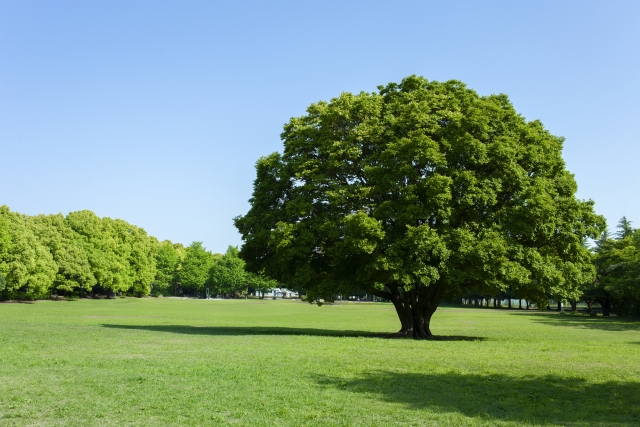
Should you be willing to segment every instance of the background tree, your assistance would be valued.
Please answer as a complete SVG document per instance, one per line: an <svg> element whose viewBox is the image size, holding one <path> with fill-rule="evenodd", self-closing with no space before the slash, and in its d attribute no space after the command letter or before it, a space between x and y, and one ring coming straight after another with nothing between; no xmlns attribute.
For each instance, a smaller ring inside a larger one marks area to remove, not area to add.
<svg viewBox="0 0 640 427"><path fill-rule="evenodd" d="M7 274L9 269L8 262L8 254L10 250L11 242L11 237L9 231L9 222L7 216L8 207L2 206L0 209L0 277L0 299L7 299L4 292L7 288L7 283L4 275Z"/></svg>
<svg viewBox="0 0 640 427"><path fill-rule="evenodd" d="M594 262L597 269L597 279L585 286L584 299L593 299L601 305L604 316L609 316L615 307L616 314L623 315L640 315L640 232L632 228L629 221L623 216L618 225L617 239L608 239L597 246Z"/></svg>
<svg viewBox="0 0 640 427"><path fill-rule="evenodd" d="M181 265L188 252L181 244L174 244L168 241L160 243L143 229L120 219L101 218L89 210L73 212L65 217L61 214L29 216L13 212L3 205L0 209L0 273L5 279L5 288L0 297L6 299L12 296L20 296L16 291L28 288L35 292L31 295L45 296L50 290L71 293L91 291L98 294L110 295L117 292L140 296L149 295L154 280L159 291L166 292L180 280ZM201 288L208 275L208 270L212 264L211 254L204 249L200 243L199 248L191 247L189 265L182 277L188 285ZM197 274L198 258L201 251L206 252L204 265ZM200 279L193 278L200 273Z"/></svg>
<svg viewBox="0 0 640 427"><path fill-rule="evenodd" d="M617 226L618 232L617 230L616 237L619 239L623 239L632 235L635 229L631 226L632 222L628 220L627 220L626 216L623 216L620 220Z"/></svg>
<svg viewBox="0 0 640 427"><path fill-rule="evenodd" d="M169 294L176 279L177 268L180 260L175 247L170 241L166 240L157 244L157 250L155 251L156 263L155 290L156 293L165 294Z"/></svg>
<svg viewBox="0 0 640 427"><path fill-rule="evenodd" d="M186 256L186 248L180 243L174 243L173 245L176 251L178 258L178 263L176 267L176 273L174 277L174 283L173 288L174 296L181 292L183 292L181 283L180 282L180 272L182 269L182 264Z"/></svg>
<svg viewBox="0 0 640 427"><path fill-rule="evenodd" d="M600 236L595 240L596 250L601 247L607 244L612 237L611 233L609 232L607 227L605 226L602 230Z"/></svg>
<svg viewBox="0 0 640 427"><path fill-rule="evenodd" d="M64 221L77 233L88 257L92 273L97 282L94 290L99 293L103 291L108 294L116 292L125 292L133 285L129 273L129 264L126 257L126 253L111 220L105 219L104 221L91 211L85 210L68 214Z"/></svg>
<svg viewBox="0 0 640 427"><path fill-rule="evenodd" d="M88 257L84 246L78 236L65 222L61 213L57 215L40 215L27 218L28 224L38 239L40 243L49 249L58 268L54 281L52 285L53 290L60 290L65 292L90 291L97 282L92 273Z"/></svg>
<svg viewBox="0 0 640 427"><path fill-rule="evenodd" d="M241 293L246 290L250 279L245 271L245 262L239 258L239 252L237 247L229 246L227 252L216 260L210 270L207 283L215 294L229 295L230 294Z"/></svg>
<svg viewBox="0 0 640 427"><path fill-rule="evenodd" d="M15 291L25 287L35 294L42 294L48 291L54 280L58 268L49 250L39 242L34 233L28 226L24 216L10 211L8 207L3 205L0 209L0 272L5 278L7 291Z"/></svg>
<svg viewBox="0 0 640 427"><path fill-rule="evenodd" d="M103 218L103 222L106 222L106 228L111 231L112 238L116 240L116 252L120 259L124 260L125 267L125 277L127 289L136 295L148 295L150 291L150 286L155 276L156 269L155 260L155 244L154 240L148 236L145 230L120 219Z"/></svg>
<svg viewBox="0 0 640 427"><path fill-rule="evenodd" d="M324 299L359 288L393 302L401 324L399 335L420 338L431 338L430 320L442 298L453 298L471 291L495 295L509 287L527 299L542 303L548 294L570 299L579 295L578 285L592 279L594 272L589 253L580 243L585 236L597 238L605 220L593 212L593 202L576 200L577 183L566 169L561 154L563 139L550 134L539 121L528 122L516 112L505 95L479 96L459 81L433 82L413 75L398 83L380 87L377 93L344 94L330 101L310 105L305 116L291 119L283 131L284 151L259 159L250 212L234 220L245 241L241 254L251 272L261 271L291 287L305 288L310 301Z"/></svg>
<svg viewBox="0 0 640 427"><path fill-rule="evenodd" d="M71 212L65 219L65 223L78 235L78 240L84 249L91 267L91 271L96 280L96 291L105 290L108 294L118 292L130 292L138 296L147 295L155 275L155 253L154 239L148 236L144 230L119 219L100 218L92 211Z"/></svg>
<svg viewBox="0 0 640 427"><path fill-rule="evenodd" d="M263 275L250 272L246 272L247 278L247 283L249 288L256 292L260 293L260 298L264 298L264 293L273 289L279 288L283 287L275 280L270 278Z"/></svg>
<svg viewBox="0 0 640 427"><path fill-rule="evenodd" d="M181 264L181 269L178 273L178 279L182 287L186 290L193 293L202 292L205 284L209 276L209 272L213 263L212 254L203 246L202 242L194 242L186 248L185 257Z"/></svg>

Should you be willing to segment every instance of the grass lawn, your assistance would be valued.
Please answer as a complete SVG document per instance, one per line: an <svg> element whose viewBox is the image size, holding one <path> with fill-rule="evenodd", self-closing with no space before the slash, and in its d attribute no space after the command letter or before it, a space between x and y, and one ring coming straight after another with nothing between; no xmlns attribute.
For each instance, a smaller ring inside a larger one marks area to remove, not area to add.
<svg viewBox="0 0 640 427"><path fill-rule="evenodd" d="M34 304L0 304L0 426L178 426L182 425L397 426L640 426L640 322L531 312L464 308L440 308L434 316L432 330L435 334L476 338L472 340L436 341L391 340L375 336L399 328L392 305L349 303L319 307L295 301L223 301L164 299L83 300L72 302L38 302Z"/></svg>

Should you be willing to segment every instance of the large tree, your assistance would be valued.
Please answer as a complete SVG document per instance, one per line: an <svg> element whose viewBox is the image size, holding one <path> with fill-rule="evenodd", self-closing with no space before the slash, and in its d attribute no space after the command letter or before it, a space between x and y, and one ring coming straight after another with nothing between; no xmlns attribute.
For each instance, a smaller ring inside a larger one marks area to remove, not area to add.
<svg viewBox="0 0 640 427"><path fill-rule="evenodd" d="M493 295L510 288L526 299L542 303L548 294L571 299L579 295L578 285L592 279L594 271L588 250L581 244L584 237L596 238L605 221L593 211L593 202L576 199L577 182L566 169L561 155L563 139L550 134L539 121L527 121L514 110L506 95L480 96L458 81L434 82L411 75L399 84L391 83L374 93L343 94L329 102L312 103L303 117L292 118L281 133L285 150L259 159L250 212L234 220L245 242L240 253L250 271L263 272L290 287L305 288L310 301L332 299L336 293L349 293L357 287L394 303L401 325L398 335L419 338L431 338L430 320L442 299L472 291Z"/></svg>

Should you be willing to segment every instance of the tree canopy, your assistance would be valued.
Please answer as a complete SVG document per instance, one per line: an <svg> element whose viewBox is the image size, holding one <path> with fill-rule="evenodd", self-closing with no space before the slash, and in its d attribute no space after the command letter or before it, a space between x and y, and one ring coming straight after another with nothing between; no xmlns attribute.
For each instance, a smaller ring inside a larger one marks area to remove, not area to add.
<svg viewBox="0 0 640 427"><path fill-rule="evenodd" d="M37 238L33 231L27 224L24 217L18 213L12 212L5 206L0 206L0 273L5 277L7 289L14 289L29 288L33 291L40 292L49 288L55 279L57 266L50 251Z"/></svg>
<svg viewBox="0 0 640 427"><path fill-rule="evenodd" d="M213 261L212 254L203 246L202 242L193 242L187 247L181 269L178 273L178 279L183 288L198 292L203 291L205 283L209 275L209 271L213 265Z"/></svg>
<svg viewBox="0 0 640 427"><path fill-rule="evenodd" d="M230 247L225 255L211 253L199 242L194 242L188 247L167 240L160 242L144 230L123 220L97 216L94 212L87 210L72 212L65 216L61 214L28 216L12 211L6 206L0 206L0 300L46 298L51 294L77 297L91 293L95 297L116 295L146 296L152 292L156 295L178 294L195 296L201 295L207 281L216 277L219 293L233 296L246 291L248 286L265 287L276 283L259 275L247 273L244 269L244 261L239 258L237 247ZM216 260L220 261L215 272L211 271Z"/></svg>
<svg viewBox="0 0 640 427"><path fill-rule="evenodd" d="M287 285L305 289L310 301L331 300L336 293L347 293L358 288L393 302L402 325L398 335L431 338L430 319L441 300L473 291L493 294L511 288L527 299L542 302L550 294L566 298L579 296L579 285L595 277L589 250L582 245L584 237L597 238L604 225L604 219L594 213L593 202L576 199L577 184L566 168L561 154L563 139L550 134L539 121L527 121L517 113L505 95L480 96L459 81L435 82L411 75L398 84L391 83L374 93L344 93L328 102L313 103L304 116L291 119L281 135L285 150L259 159L249 213L234 220L245 241L240 254L250 271L261 272Z"/></svg>
<svg viewBox="0 0 640 427"><path fill-rule="evenodd" d="M42 215L27 218L28 223L41 243L49 249L58 267L52 288L72 292L78 289L89 290L98 283L92 271L88 256L81 239L69 226L62 214L48 216Z"/></svg>
<svg viewBox="0 0 640 427"><path fill-rule="evenodd" d="M588 302L597 301L603 309L603 315L608 316L613 309L619 315L640 315L640 231L631 227L631 223L624 216L617 225L618 231L615 239L608 236L599 240L595 250L594 264L597 271L597 277L593 280L584 284L582 299Z"/></svg>
<svg viewBox="0 0 640 427"><path fill-rule="evenodd" d="M166 293L170 292L170 288L175 285L175 279L180 260L178 253L174 245L169 241L164 241L160 243L159 242L156 254L156 274L154 282L155 284L155 291L161 293Z"/></svg>
<svg viewBox="0 0 640 427"><path fill-rule="evenodd" d="M238 255L238 248L233 246L229 246L226 253L222 256L217 258L214 263L209 272L209 277L207 283L212 289L215 294L232 294L246 290L249 282L249 277L245 269L245 263Z"/></svg>

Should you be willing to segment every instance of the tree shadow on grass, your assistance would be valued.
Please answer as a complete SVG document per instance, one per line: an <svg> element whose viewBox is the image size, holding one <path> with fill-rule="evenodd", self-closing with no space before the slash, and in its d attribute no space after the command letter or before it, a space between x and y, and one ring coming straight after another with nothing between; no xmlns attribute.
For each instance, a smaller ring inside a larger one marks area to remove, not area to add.
<svg viewBox="0 0 640 427"><path fill-rule="evenodd" d="M218 336L222 335L233 336L260 335L319 336L338 337L358 337L381 338L397 338L391 334L370 332L366 331L344 330L338 330L307 328L273 327L251 326L242 327L234 326L200 326L178 325L139 325L117 324L103 324L102 326L107 328L131 330L138 330L195 335L213 335ZM450 336L438 336L433 340L444 341L475 341L486 340L482 337Z"/></svg>
<svg viewBox="0 0 640 427"><path fill-rule="evenodd" d="M348 379L319 375L313 378L322 387L329 387L350 392L367 394L370 398L404 405L407 409L426 410L444 413L457 412L469 417L510 421L526 424L555 424L625 426L640 426L640 383L610 381L598 384L590 383L584 379L566 378L552 376L516 378L505 375L484 375L454 373L440 374L426 374L385 372L367 374L355 379Z"/></svg>
<svg viewBox="0 0 640 427"><path fill-rule="evenodd" d="M555 326L580 327L610 331L640 331L640 321L631 319L592 317L577 315L539 312L537 313L513 313L513 315L524 316L530 316L534 321Z"/></svg>
<svg viewBox="0 0 640 427"><path fill-rule="evenodd" d="M171 333L195 335L223 335L234 336L257 335L302 335L321 336L344 337L381 337L384 335L363 331L306 328L271 327L251 326L242 327L238 326L200 326L178 325L138 325L116 324L103 324L102 326L108 328L131 330L140 330Z"/></svg>

